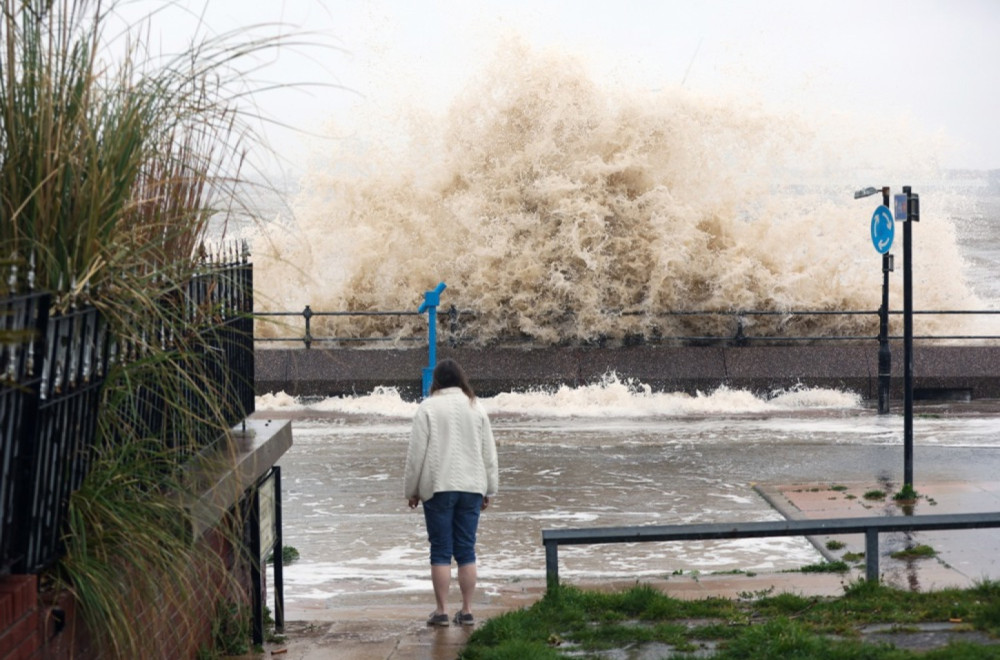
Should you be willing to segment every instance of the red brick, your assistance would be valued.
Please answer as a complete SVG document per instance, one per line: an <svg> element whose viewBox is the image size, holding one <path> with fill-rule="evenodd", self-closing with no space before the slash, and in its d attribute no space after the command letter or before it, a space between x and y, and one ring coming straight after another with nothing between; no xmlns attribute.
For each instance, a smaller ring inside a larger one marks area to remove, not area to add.
<svg viewBox="0 0 1000 660"><path fill-rule="evenodd" d="M0 646L1 651L0 658L7 660L25 660L36 651L39 645L38 626L38 614L36 610L32 610L21 618L4 633Z"/></svg>
<svg viewBox="0 0 1000 660"><path fill-rule="evenodd" d="M33 575L11 575L0 578L0 594L12 594L15 618L25 611L37 607L37 577Z"/></svg>
<svg viewBox="0 0 1000 660"><path fill-rule="evenodd" d="M0 593L0 634L8 628L13 622L15 618L14 613L13 595L9 593Z"/></svg>
<svg viewBox="0 0 1000 660"><path fill-rule="evenodd" d="M4 660L32 660L37 657L40 649L40 639L37 630L32 632L29 636L22 641L20 645L4 658Z"/></svg>

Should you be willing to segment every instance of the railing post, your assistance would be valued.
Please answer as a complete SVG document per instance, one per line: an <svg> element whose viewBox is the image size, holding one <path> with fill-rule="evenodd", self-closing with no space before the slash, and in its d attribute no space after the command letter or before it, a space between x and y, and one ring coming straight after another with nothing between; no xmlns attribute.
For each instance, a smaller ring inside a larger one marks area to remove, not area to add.
<svg viewBox="0 0 1000 660"><path fill-rule="evenodd" d="M737 316L737 329L733 341L735 346L747 346L747 340L745 336L745 318L742 314Z"/></svg>
<svg viewBox="0 0 1000 660"><path fill-rule="evenodd" d="M245 516L249 526L248 548L250 557L251 603L251 640L256 645L263 645L263 571L261 553L260 500L259 487L253 487L251 491L246 494L247 500L244 505Z"/></svg>
<svg viewBox="0 0 1000 660"><path fill-rule="evenodd" d="M554 540L548 540L542 539L545 547L546 569L546 579L547 589L552 590L556 590L559 586L558 563L558 543Z"/></svg>
<svg viewBox="0 0 1000 660"><path fill-rule="evenodd" d="M432 381L433 371L436 365L436 310L440 302L440 295L446 287L445 282L440 282L435 289L424 293L424 301L418 309L418 313L428 312L428 366L422 370L422 395L425 399L429 394Z"/></svg>
<svg viewBox="0 0 1000 660"><path fill-rule="evenodd" d="M283 548L281 494L281 470L279 465L273 465L272 470L274 481L274 514L275 540L273 552L274 560L273 578L274 582L274 625L276 633L284 633L284 592L283 569L283 558L282 554Z"/></svg>
<svg viewBox="0 0 1000 660"><path fill-rule="evenodd" d="M455 337L458 329L458 310L453 303L449 308L448 312L449 320L449 345L453 347L457 344Z"/></svg>
<svg viewBox="0 0 1000 660"><path fill-rule="evenodd" d="M312 341L311 328L311 318L313 314L310 306L307 304L302 313L305 320L305 333L303 339L306 349L310 349Z"/></svg>
<svg viewBox="0 0 1000 660"><path fill-rule="evenodd" d="M878 530L874 528L870 528L865 531L866 581L878 583L879 579L879 565Z"/></svg>

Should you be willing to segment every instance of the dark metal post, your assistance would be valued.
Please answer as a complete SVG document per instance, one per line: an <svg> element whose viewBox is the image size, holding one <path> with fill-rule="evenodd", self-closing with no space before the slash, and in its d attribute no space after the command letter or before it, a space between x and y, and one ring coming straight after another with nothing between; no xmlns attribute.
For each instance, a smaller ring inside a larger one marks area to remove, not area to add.
<svg viewBox="0 0 1000 660"><path fill-rule="evenodd" d="M252 644L260 646L263 642L264 637L263 624L263 580L261 562L260 500L258 487L254 487L248 497L249 555L250 562L251 600L251 632Z"/></svg>
<svg viewBox="0 0 1000 660"><path fill-rule="evenodd" d="M559 585L558 564L558 543L554 540L543 540L545 549L546 563L546 573L547 589L552 590L557 589Z"/></svg>
<svg viewBox="0 0 1000 660"><path fill-rule="evenodd" d="M303 339L306 349L310 349L312 341L311 328L311 318L313 314L310 306L307 304L302 314L305 320L305 333Z"/></svg>
<svg viewBox="0 0 1000 660"><path fill-rule="evenodd" d="M903 227L904 268L903 272L904 320L904 477L903 491L913 490L913 310L912 287L912 243L911 226L918 218L917 214L918 208L910 186L905 186L901 189L906 196L906 209L907 217Z"/></svg>
<svg viewBox="0 0 1000 660"><path fill-rule="evenodd" d="M878 582L879 578L879 561L878 538L879 533L877 528L868 528L865 533L866 580L870 582Z"/></svg>
<svg viewBox="0 0 1000 660"><path fill-rule="evenodd" d="M882 254L882 269L883 277L881 306L879 312L879 341L878 364L878 414L887 414L890 410L891 351L888 340L889 331L889 274L891 270L892 256L887 252ZM882 187L883 204L890 209L890 187Z"/></svg>
<svg viewBox="0 0 1000 660"><path fill-rule="evenodd" d="M281 490L281 467L276 465L272 467L274 483L274 513L275 539L273 551L274 561L274 601L275 607L274 618L275 632L284 633L283 567L283 552Z"/></svg>

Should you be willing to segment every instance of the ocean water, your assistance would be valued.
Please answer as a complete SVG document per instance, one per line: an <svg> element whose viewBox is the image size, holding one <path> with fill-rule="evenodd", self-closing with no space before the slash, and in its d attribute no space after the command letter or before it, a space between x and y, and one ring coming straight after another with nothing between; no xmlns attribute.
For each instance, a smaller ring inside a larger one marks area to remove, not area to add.
<svg viewBox="0 0 1000 660"><path fill-rule="evenodd" d="M902 424L899 414L879 416L854 393L830 390L797 390L762 396L727 389L696 395L660 393L612 378L579 388L505 394L483 399L494 426L500 462L500 493L481 521L478 548L480 587L486 598L523 580L544 580L543 528L776 520L781 516L752 489L755 484L870 484L891 492L900 485L902 469ZM295 547L302 557L285 569L285 605L292 618L309 618L326 608L430 596L423 516L408 509L402 493L402 470L415 403L402 400L391 388L364 395L315 401L297 400L281 393L259 397L257 416L292 420L294 445L282 459L284 543ZM824 559L801 537L730 541L569 547L560 551L560 573L564 580L609 580L734 571L762 572L795 569ZM1000 462L997 401L968 404L921 404L915 426L914 483L995 480Z"/></svg>
<svg viewBox="0 0 1000 660"><path fill-rule="evenodd" d="M659 312L685 310L876 310L881 300L881 259L871 244L869 225L880 196L854 200L855 189L889 184L894 194L909 184L921 197L921 222L913 228L914 299L917 310L987 310L1000 301L1000 171L954 171L939 165L945 149L936 136L921 135L903 121L827 115L763 106L753 99L703 96L680 88L649 90L595 79L569 54L540 53L517 44L494 61L441 115L405 108L359 113L357 125L331 127L341 138L324 142L302 179L280 184L289 193L284 205L267 204L259 222L231 228L253 241L258 311L287 311L416 310L425 291L447 282L442 304L476 312L468 322L465 341L486 344L513 338L541 344L568 344L649 334L728 334L731 318L657 317ZM313 318L315 334L359 337L420 327L421 320L340 318ZM916 334L998 334L995 317L918 316ZM827 316L793 328L801 334L873 334L871 317ZM890 308L902 309L902 229L897 226ZM753 334L782 334L787 317L753 317ZM283 334L275 324L260 322L257 337ZM901 335L901 317L892 317L892 333Z"/></svg>

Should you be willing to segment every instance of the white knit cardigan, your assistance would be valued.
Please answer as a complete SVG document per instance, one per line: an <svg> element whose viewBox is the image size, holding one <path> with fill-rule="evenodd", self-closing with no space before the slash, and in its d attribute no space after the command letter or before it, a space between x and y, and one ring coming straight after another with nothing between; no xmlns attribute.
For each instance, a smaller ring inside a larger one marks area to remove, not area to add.
<svg viewBox="0 0 1000 660"><path fill-rule="evenodd" d="M449 491L473 492L492 496L498 492L498 471L496 447L488 416L478 400L471 401L459 387L440 389L420 404L414 418L404 473L405 494L407 498L418 496L422 502L431 499L435 493Z"/></svg>

